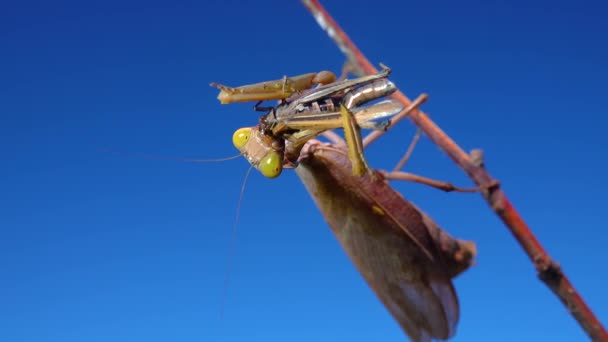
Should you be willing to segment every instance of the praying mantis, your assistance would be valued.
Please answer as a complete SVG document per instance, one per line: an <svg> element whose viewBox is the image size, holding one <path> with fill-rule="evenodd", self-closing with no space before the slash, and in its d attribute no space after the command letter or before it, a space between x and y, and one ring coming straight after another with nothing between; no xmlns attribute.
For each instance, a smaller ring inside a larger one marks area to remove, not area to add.
<svg viewBox="0 0 608 342"><path fill-rule="evenodd" d="M454 335L460 314L457 295L451 280L469 267L476 253L474 242L455 239L445 232L427 215L388 185L387 179L406 179L404 172L378 172L368 166L363 155L364 146L360 136L360 127L383 131L389 123L373 121L418 108L428 97L423 94L405 109L399 101L388 99L363 107L367 102L389 96L397 87L387 79L391 69L384 67L379 73L350 80L326 83L317 82L314 77L306 76L307 83L300 83L288 78L235 88L212 84L222 90L218 98L223 103L246 101L259 101L254 108L268 111L256 126L238 129L233 135L233 143L257 170L269 178L279 177L283 166L293 167L325 218L342 247L370 286L404 331L413 341L426 342L436 339L447 339ZM268 99L280 99L277 107L261 108L259 102ZM420 182L444 189L461 190L452 186L424 180ZM344 128L346 141L327 131L335 128ZM331 144L320 142L312 138L322 134L331 139ZM322 84L317 88L309 89L316 84Z"/></svg>
<svg viewBox="0 0 608 342"><path fill-rule="evenodd" d="M448 339L454 335L460 314L458 298L451 280L470 267L476 254L476 248L474 242L455 239L441 229L430 217L392 188L386 181L383 173L374 170L375 177L368 175L361 177L353 176L345 144L334 136L334 142L329 144L314 140L309 141L303 149L296 172L344 250L363 277L406 334L415 342L428 342L434 339Z"/></svg>

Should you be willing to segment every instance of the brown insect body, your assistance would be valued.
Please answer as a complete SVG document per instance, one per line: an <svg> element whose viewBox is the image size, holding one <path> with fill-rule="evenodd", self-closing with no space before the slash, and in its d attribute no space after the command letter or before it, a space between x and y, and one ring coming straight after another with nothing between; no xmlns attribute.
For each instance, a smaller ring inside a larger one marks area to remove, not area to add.
<svg viewBox="0 0 608 342"><path fill-rule="evenodd" d="M391 70L385 67L382 71L374 75L324 85L314 89L305 90L281 102L278 106L270 108L269 113L263 116L257 126L238 129L233 136L233 143L248 161L266 177L273 178L280 176L283 166L292 167L296 162L300 150L307 141L326 131L344 126L344 114L340 107L344 107L349 111L345 114L356 125L361 128L385 130L390 121L376 122L373 121L395 115L403 109L403 105L397 101L389 99L363 106L371 101L388 96L396 90L396 86L387 78ZM287 149L282 148L287 145Z"/></svg>
<svg viewBox="0 0 608 342"><path fill-rule="evenodd" d="M382 174L369 168L362 155L364 145L359 136L359 128L383 129L372 120L391 116L403 110L407 113L425 100L423 95L406 109L396 100L387 100L362 107L367 102L390 95L397 89L387 78L391 69L384 68L379 73L350 80L323 85L317 88L305 90L284 100L260 120L260 125L238 129L233 136L233 143L251 163L267 177L273 178L279 176L283 166L290 167L298 165L296 171L345 251L382 302L413 341L424 342L434 339L446 339L454 335L459 318L459 303L451 279L469 267L475 254L475 244L454 239L442 230L426 215L389 186ZM344 128L346 140L342 145L324 145L311 139L325 131L340 127ZM255 91L271 89L254 85ZM273 81L278 87L282 83Z"/></svg>
<svg viewBox="0 0 608 342"><path fill-rule="evenodd" d="M373 176L356 177L351 174L351 165L344 149L337 151L335 145L330 149L322 148L319 141L311 141L305 147L296 172L319 208L344 250L373 290L400 325L413 341L427 341L450 338L454 334L459 318L459 303L451 279L469 267L475 254L474 243L454 239L438 227L431 219L392 188L377 171Z"/></svg>

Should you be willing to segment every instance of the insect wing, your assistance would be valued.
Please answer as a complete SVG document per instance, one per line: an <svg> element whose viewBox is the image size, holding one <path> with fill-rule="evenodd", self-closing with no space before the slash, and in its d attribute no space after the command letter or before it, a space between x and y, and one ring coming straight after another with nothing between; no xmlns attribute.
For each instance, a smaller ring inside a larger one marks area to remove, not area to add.
<svg viewBox="0 0 608 342"><path fill-rule="evenodd" d="M362 77L351 80L347 80L340 82L331 83L317 88L306 91L301 94L299 94L293 98L287 99L287 104L281 107L281 109L277 108L277 118L284 116L288 116L293 113L297 113L299 108L301 108L315 101L330 97L342 91L380 79L388 77L390 70L389 68L385 68L377 74Z"/></svg>
<svg viewBox="0 0 608 342"><path fill-rule="evenodd" d="M425 224L421 213L382 180L371 181L369 176L353 177L350 172L350 164L343 154L332 150L323 150L303 159L296 171L343 248L363 277L402 328L413 341L429 341L433 338L446 339L453 335L459 318L459 306L457 296L450 279L451 272L445 268L444 258Z"/></svg>
<svg viewBox="0 0 608 342"><path fill-rule="evenodd" d="M282 122L285 126L291 129L303 130L308 129L332 129L341 127L340 112L337 111L323 113L307 112L302 112ZM385 100L368 106L356 108L351 112L358 124L364 128L369 128L365 124L378 119L389 117L395 115L404 109L403 103L395 100Z"/></svg>

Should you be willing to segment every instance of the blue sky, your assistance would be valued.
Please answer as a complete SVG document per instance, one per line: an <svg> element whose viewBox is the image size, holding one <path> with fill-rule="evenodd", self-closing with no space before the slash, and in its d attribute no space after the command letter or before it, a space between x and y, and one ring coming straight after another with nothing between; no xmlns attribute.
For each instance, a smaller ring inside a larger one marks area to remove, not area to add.
<svg viewBox="0 0 608 342"><path fill-rule="evenodd" d="M339 72L343 57L298 1L25 1L4 4L0 17L0 149L4 162L0 171L0 340L5 341L374 341L404 341L404 335L345 256L293 171L271 181L253 172L244 196L226 300L222 305L227 258L240 188L249 164L244 160L205 164L135 158L108 153L104 149L171 157L214 158L237 154L230 141L234 129L255 124L258 117L249 104L220 105L209 82L237 85L327 69ZM393 69L391 79L411 98L426 91L431 97L424 110L465 149L484 148L488 167L554 258L560 263L603 322L608 324L608 277L605 273L607 153L606 82L608 78L607 11L602 1L486 1L432 2L387 0L378 3L366 1L328 1L326 6L373 63L383 62ZM585 340L585 336L557 299L537 280L532 265L506 229L477 194L447 194L416 184L394 183L395 187L455 236L478 242L478 264L455 281L461 302L461 321L454 341ZM471 183L435 146L423 139L406 170L464 185ZM372 166L391 169L405 149L414 129L406 121L367 150Z"/></svg>

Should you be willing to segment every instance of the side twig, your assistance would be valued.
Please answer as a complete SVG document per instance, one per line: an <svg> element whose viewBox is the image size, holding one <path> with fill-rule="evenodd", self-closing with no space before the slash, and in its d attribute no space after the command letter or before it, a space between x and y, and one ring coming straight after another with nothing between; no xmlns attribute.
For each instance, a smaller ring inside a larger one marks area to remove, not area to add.
<svg viewBox="0 0 608 342"><path fill-rule="evenodd" d="M466 172L477 185L487 190L481 191L482 195L492 209L501 219L525 251L537 269L539 277L562 302L593 341L608 341L608 333L559 266L548 254L499 186L491 186L498 183L485 169L481 156L477 151L473 157L467 154L424 113L419 110L415 110L406 115L398 115L392 119L393 125L407 116L421 130L462 169ZM347 57L347 61L355 70L367 74L372 74L378 72L331 16L321 5L318 0L303 0L304 4L319 24ZM398 91L392 96L408 107L411 102L402 92ZM372 132L365 138L364 145L368 145L380 136L381 132Z"/></svg>

